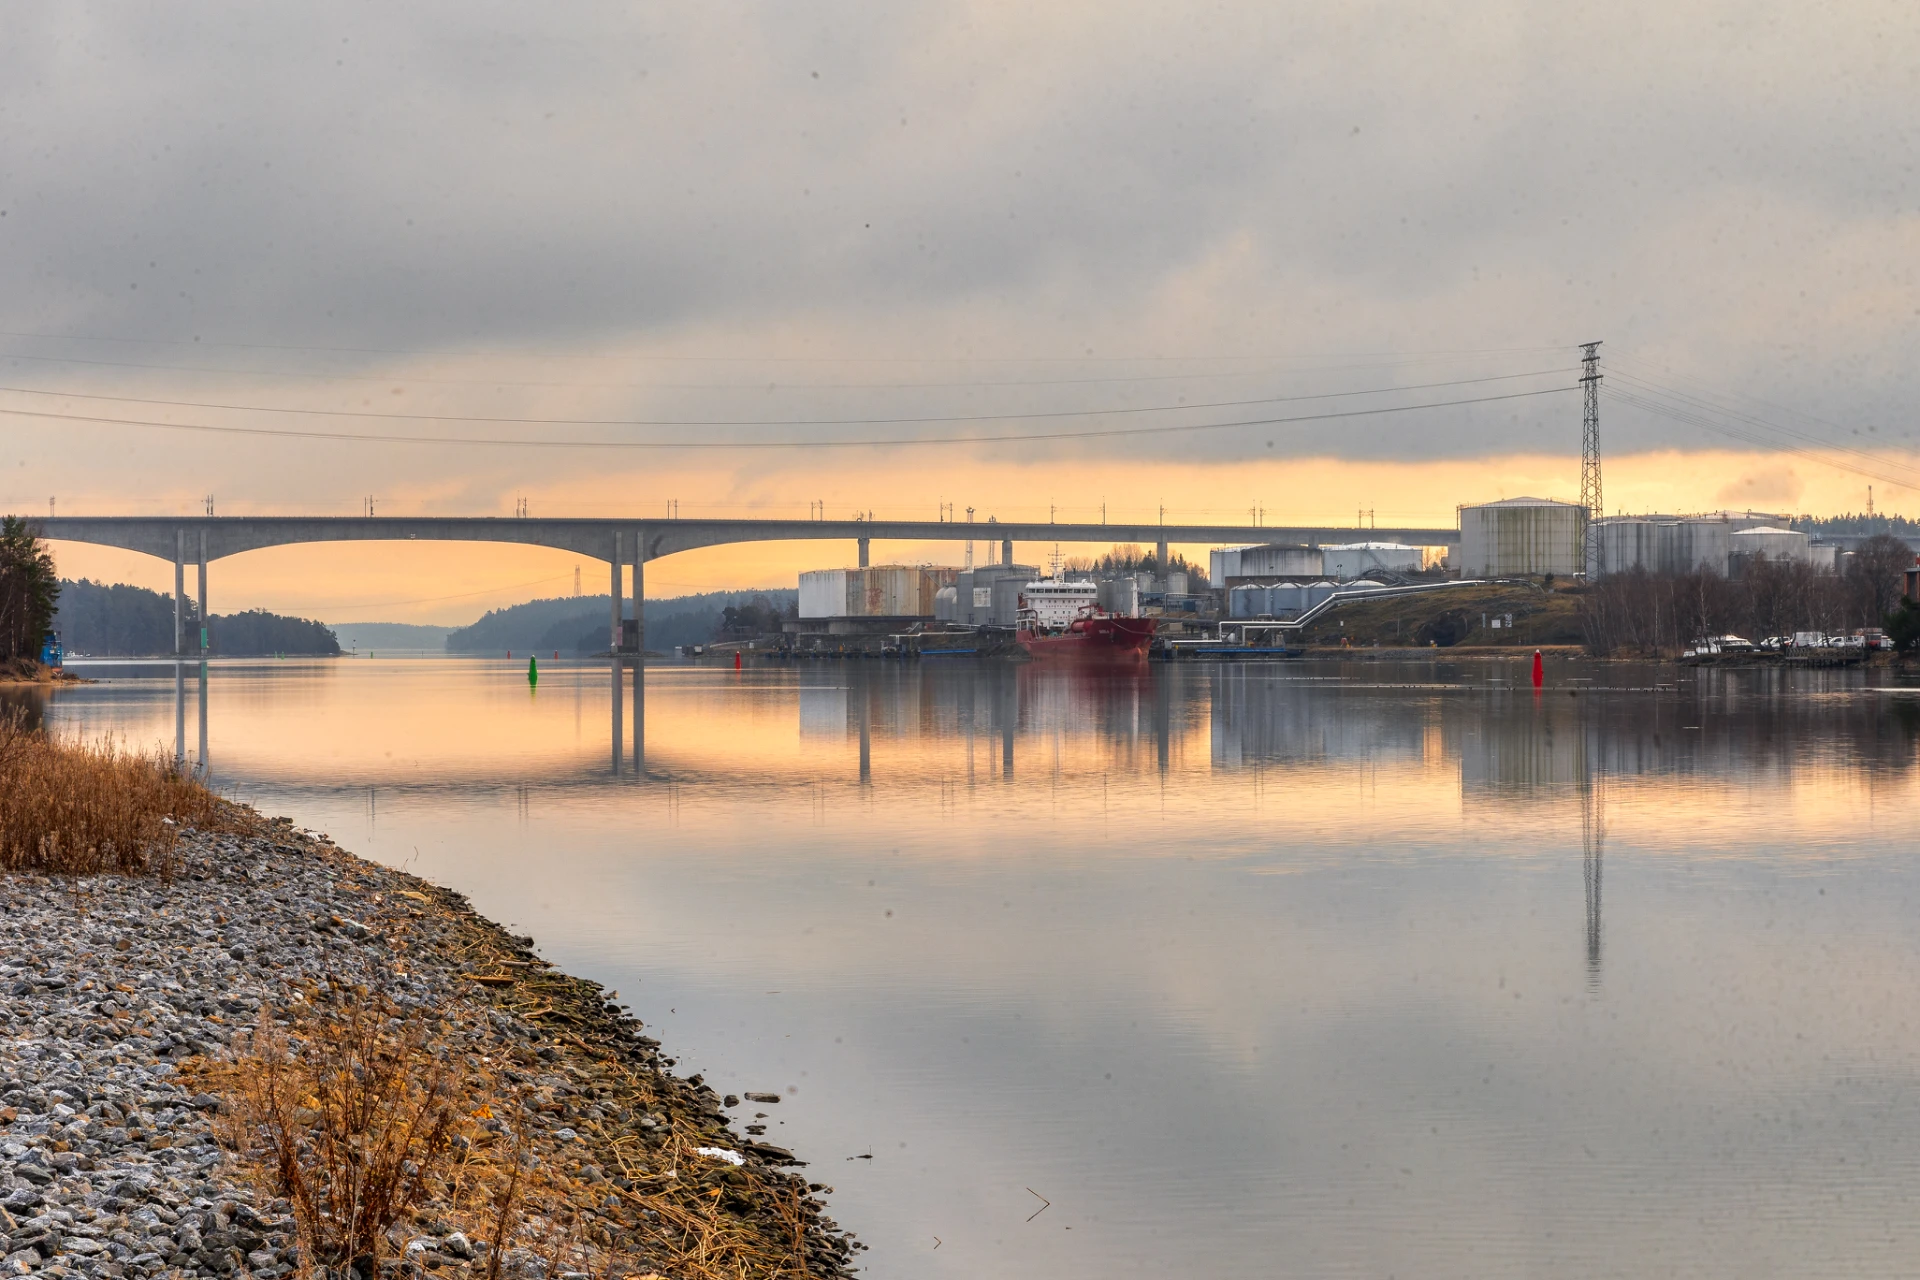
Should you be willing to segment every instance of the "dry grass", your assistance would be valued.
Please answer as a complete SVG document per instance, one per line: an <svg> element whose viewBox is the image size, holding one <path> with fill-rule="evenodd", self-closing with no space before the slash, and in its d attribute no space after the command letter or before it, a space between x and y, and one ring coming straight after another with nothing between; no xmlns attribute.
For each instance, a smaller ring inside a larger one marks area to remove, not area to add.
<svg viewBox="0 0 1920 1280"><path fill-rule="evenodd" d="M54 738L41 729L28 729L20 711L0 716L0 870L71 874L171 872L177 839L182 828L225 829L237 821L220 800L200 782L177 772L161 752L132 753L111 742L79 743Z"/></svg>
<svg viewBox="0 0 1920 1280"><path fill-rule="evenodd" d="M518 1059L481 1059L456 1022L435 1012L403 1011L378 992L359 987L312 988L280 1025L267 1016L232 1058L189 1068L195 1084L223 1097L222 1138L263 1193L288 1200L299 1228L303 1266L373 1277L404 1250L412 1222L437 1221L464 1232L485 1250L463 1273L476 1279L574 1272L602 1278L663 1273L695 1280L818 1276L807 1260L812 1223L803 1183L761 1171L718 1165L693 1150L714 1140L677 1119L663 1142L616 1138L591 1121L578 1121L585 1146L613 1172L628 1175L629 1188L587 1176L580 1143L563 1147L533 1121L536 1112L553 1108L546 1091L507 1081ZM667 1106L642 1080L628 1077L619 1091L641 1110ZM756 1223L740 1215L750 1205L764 1207L767 1221Z"/></svg>
<svg viewBox="0 0 1920 1280"><path fill-rule="evenodd" d="M458 1078L443 1047L433 1045L418 1024L378 997L347 1001L307 1025L298 1040L269 1021L257 1028L245 1057L246 1070L238 1073L228 1140L269 1169L274 1191L291 1202L304 1256L333 1269L350 1265L364 1276L376 1276L390 1229L408 1212L428 1201L432 1184L446 1180L467 1126L456 1096Z"/></svg>

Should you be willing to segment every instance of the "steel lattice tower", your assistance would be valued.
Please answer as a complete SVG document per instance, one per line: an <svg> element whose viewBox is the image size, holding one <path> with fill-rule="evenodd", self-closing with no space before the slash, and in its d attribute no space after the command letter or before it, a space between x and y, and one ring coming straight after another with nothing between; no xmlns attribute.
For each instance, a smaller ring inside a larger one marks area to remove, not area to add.
<svg viewBox="0 0 1920 1280"><path fill-rule="evenodd" d="M1602 482L1599 440L1599 387L1600 381L1598 348L1601 342L1582 343L1583 372L1580 380L1584 389L1583 426L1583 453L1579 504L1587 510L1589 520L1585 543L1585 570L1589 582L1598 577L1600 548L1598 523L1603 514Z"/></svg>

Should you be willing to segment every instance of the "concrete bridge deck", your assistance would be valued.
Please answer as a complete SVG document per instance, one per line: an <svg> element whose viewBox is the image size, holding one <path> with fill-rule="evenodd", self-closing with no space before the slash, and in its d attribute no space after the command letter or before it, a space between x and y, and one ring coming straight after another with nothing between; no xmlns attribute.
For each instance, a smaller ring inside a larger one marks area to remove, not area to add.
<svg viewBox="0 0 1920 1280"><path fill-rule="evenodd" d="M175 564L176 652L186 652L183 609L185 565L198 564L200 617L207 617L207 566L212 560L276 546L339 541L446 541L514 543L554 548L611 563L611 631L613 647L621 647L624 584L622 566L632 565L634 607L644 648L643 579L645 562L680 552L724 544L795 540L850 540L857 544L859 564L868 564L871 541L999 541L1004 561L1012 562L1014 542L1154 544L1164 565L1168 545L1390 541L1422 546L1457 545L1456 528L1298 526L864 520L534 518L530 517L68 516L33 520L39 535L49 540L110 546L156 556Z"/></svg>

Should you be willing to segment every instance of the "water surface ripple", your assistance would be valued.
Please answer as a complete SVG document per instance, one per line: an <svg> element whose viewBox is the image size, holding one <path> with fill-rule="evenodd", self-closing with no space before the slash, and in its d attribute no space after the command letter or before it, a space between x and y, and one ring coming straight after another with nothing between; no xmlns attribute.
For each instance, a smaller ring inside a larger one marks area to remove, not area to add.
<svg viewBox="0 0 1920 1280"><path fill-rule="evenodd" d="M1920 1190L1920 1039L1913 843L1920 695L1878 676L1565 665L1536 696L1520 664L1187 664L1109 676L940 663L748 670L653 668L641 688L604 665L554 663L531 690L522 667L502 661L336 661L167 665L81 667L106 682L56 694L44 709L55 728L177 749L230 793L460 890L567 968L612 986L679 1058L721 1092L778 1090L767 1137L802 1153L879 1277L1911 1275L1909 1208Z"/></svg>

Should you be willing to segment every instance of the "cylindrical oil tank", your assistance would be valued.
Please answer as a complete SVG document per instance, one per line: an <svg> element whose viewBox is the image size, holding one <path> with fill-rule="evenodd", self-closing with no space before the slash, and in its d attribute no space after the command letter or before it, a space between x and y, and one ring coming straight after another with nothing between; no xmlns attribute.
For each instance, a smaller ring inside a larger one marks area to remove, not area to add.
<svg viewBox="0 0 1920 1280"><path fill-rule="evenodd" d="M847 616L847 571L843 569L803 571L799 576L798 616L804 619L817 619Z"/></svg>
<svg viewBox="0 0 1920 1280"><path fill-rule="evenodd" d="M1460 508L1460 566L1463 577L1476 578L1584 574L1587 510L1577 505L1545 499L1525 497Z"/></svg>
<svg viewBox="0 0 1920 1280"><path fill-rule="evenodd" d="M1397 574L1417 572L1422 567L1423 553L1420 548L1403 544L1376 542L1358 542L1349 544L1323 545L1321 549L1323 560L1322 572L1327 577L1340 581L1350 581L1376 571Z"/></svg>
<svg viewBox="0 0 1920 1280"><path fill-rule="evenodd" d="M1235 566L1228 570L1228 577L1245 578L1264 577L1268 578L1281 577L1294 578L1319 576L1322 569L1322 555L1317 547L1295 544L1268 544L1238 548Z"/></svg>
<svg viewBox="0 0 1920 1280"><path fill-rule="evenodd" d="M1733 556L1738 557L1805 561L1809 559L1809 538L1806 533L1767 526L1761 526L1732 533L1729 537Z"/></svg>

